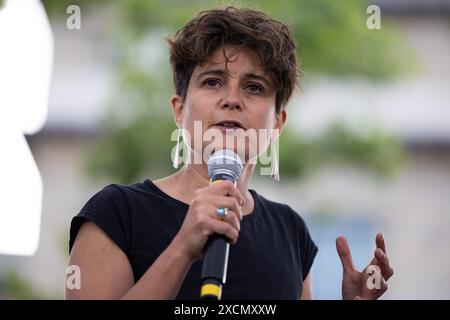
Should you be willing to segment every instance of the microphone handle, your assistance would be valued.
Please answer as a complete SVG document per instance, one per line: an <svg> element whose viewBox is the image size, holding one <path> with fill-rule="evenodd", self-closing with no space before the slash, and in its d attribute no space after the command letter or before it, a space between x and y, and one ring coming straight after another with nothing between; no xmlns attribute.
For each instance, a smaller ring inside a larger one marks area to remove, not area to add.
<svg viewBox="0 0 450 320"><path fill-rule="evenodd" d="M217 234L212 234L209 238L205 246L203 261L201 279L202 277L201 299L214 300L220 300L221 296L222 287L226 280L228 262L229 248L230 246L229 239L225 236Z"/></svg>
<svg viewBox="0 0 450 320"><path fill-rule="evenodd" d="M204 300L221 300L222 287L226 280L229 250L230 245L229 240L226 236L218 234L214 234L209 237L204 249L204 253L201 276L202 282L200 298ZM236 186L236 182L228 175L219 174L211 177L211 183L217 183L226 180L231 180Z"/></svg>

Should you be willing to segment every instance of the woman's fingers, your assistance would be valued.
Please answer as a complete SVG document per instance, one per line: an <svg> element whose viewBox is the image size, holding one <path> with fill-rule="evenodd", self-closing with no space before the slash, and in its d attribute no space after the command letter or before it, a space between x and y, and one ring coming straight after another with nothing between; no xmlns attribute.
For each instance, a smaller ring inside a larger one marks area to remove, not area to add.
<svg viewBox="0 0 450 320"><path fill-rule="evenodd" d="M376 247L381 249L385 255L387 253L384 239L383 235L380 233L379 232L376 236Z"/></svg>
<svg viewBox="0 0 450 320"><path fill-rule="evenodd" d="M342 264L344 272L355 272L356 270L353 263L349 246L345 238L341 236L336 239L336 248Z"/></svg>
<svg viewBox="0 0 450 320"><path fill-rule="evenodd" d="M225 221L218 220L217 218L208 218L208 223L211 228L211 233L215 233L224 235L228 238L229 238L232 244L236 244L239 234L239 233L238 229L233 226L229 222Z"/></svg>
<svg viewBox="0 0 450 320"><path fill-rule="evenodd" d="M207 229L202 232L208 236L214 233L218 233L226 236L230 239L233 244L237 241L237 237L239 233L240 229L240 223L239 216L234 210L228 209L227 214L220 219L216 212L218 207L209 203L201 209L206 213L203 218L205 223L203 225L204 229Z"/></svg>
<svg viewBox="0 0 450 320"><path fill-rule="evenodd" d="M240 221L237 214L232 210L228 210L227 215L222 218L223 219L218 219L218 217L216 213L210 215L211 218L214 218L220 221L224 221L224 222L228 223L239 232L240 230Z"/></svg>
<svg viewBox="0 0 450 320"><path fill-rule="evenodd" d="M235 187L233 183L231 181L227 180L226 181L222 181L217 183L215 183L209 186L205 189L209 194L225 196L228 196L236 199L239 204L242 205L244 201L244 199L237 187Z"/></svg>
<svg viewBox="0 0 450 320"><path fill-rule="evenodd" d="M385 280L387 280L394 274L394 270L393 269L390 265L386 252L386 247L383 235L379 232L376 236L376 244L377 248L374 253L376 261L380 268L383 276Z"/></svg>
<svg viewBox="0 0 450 320"><path fill-rule="evenodd" d="M394 270L393 269L390 265L387 255L379 248L377 248L374 253L377 263L377 264L380 268L384 279L387 280L394 274Z"/></svg>
<svg viewBox="0 0 450 320"><path fill-rule="evenodd" d="M242 220L242 211L237 199L233 197L221 196L216 195L212 195L208 197L208 199L209 203L213 205L217 208L227 208L229 212L230 210L234 212L236 216L239 221Z"/></svg>
<svg viewBox="0 0 450 320"><path fill-rule="evenodd" d="M181 228L177 235L179 240L181 238L185 248L193 258L198 259L201 255L208 237L215 233L223 235L230 239L230 243L236 243L240 228L240 220L242 216L240 205L243 199L239 191L231 181L223 181L222 182L210 185L196 190L190 204L188 212ZM217 216L217 208L228 208L226 217Z"/></svg>
<svg viewBox="0 0 450 320"><path fill-rule="evenodd" d="M377 287L373 288L371 291L372 300L373 299L377 299L385 293L388 289L388 285L386 280L382 277L380 277L378 284L377 282Z"/></svg>
<svg viewBox="0 0 450 320"><path fill-rule="evenodd" d="M377 264L373 264L368 266L364 271L362 275L362 281L361 285L363 286L361 291L361 295L359 296L359 300L363 300L370 299L368 300L377 299L387 291L388 287L387 283L382 274L381 269Z"/></svg>

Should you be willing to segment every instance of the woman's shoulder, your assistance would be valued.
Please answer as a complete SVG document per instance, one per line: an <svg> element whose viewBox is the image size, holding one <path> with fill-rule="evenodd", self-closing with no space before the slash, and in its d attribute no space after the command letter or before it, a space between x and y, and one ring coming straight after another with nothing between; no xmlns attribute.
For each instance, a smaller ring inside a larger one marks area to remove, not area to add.
<svg viewBox="0 0 450 320"><path fill-rule="evenodd" d="M99 189L90 196L81 209L80 212L87 212L100 213L104 214L112 211L121 213L130 211L130 202L134 202L131 199L140 197L143 198L147 197L151 190L146 184L146 180L143 181L129 184L111 183L104 186Z"/></svg>
<svg viewBox="0 0 450 320"><path fill-rule="evenodd" d="M145 178L144 180L137 182L127 184L123 183L111 183L103 187L96 192L92 197L105 198L122 198L122 199L128 195L133 195L146 194L154 192L151 181Z"/></svg>
<svg viewBox="0 0 450 320"><path fill-rule="evenodd" d="M99 193L103 193L107 195L116 195L120 193L122 194L131 193L137 193L135 192L141 193L150 192L151 190L148 179L144 179L144 180L127 184L121 183L112 183L107 185L100 190Z"/></svg>

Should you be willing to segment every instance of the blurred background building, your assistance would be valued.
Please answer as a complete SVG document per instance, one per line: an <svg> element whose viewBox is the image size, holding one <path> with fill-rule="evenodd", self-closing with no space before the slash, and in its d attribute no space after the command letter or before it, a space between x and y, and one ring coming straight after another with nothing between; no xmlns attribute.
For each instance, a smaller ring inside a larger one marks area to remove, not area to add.
<svg viewBox="0 0 450 320"><path fill-rule="evenodd" d="M314 294L317 299L339 299L342 271L334 241L339 234L348 237L355 262L359 268L365 267L373 255L375 234L380 230L386 238L388 254L395 271L384 299L450 299L450 1L393 1L343 2L337 6L333 1L286 1L285 5L261 1L257 7L293 23L303 63L302 89L288 105L288 130L280 139L281 182L272 182L266 177L254 177L251 187L271 199L289 204L304 217L320 250L312 270ZM170 133L175 127L170 119L169 101L172 85L164 34L171 35L197 11L213 7L213 3L191 2L188 9L178 2L165 4L166 18L160 17L160 1L129 1L127 5L114 1L43 1L49 14L55 40L55 56L48 119L43 130L27 139L43 179L44 190L40 241L37 253L33 257L0 256L0 298L63 298L70 220L93 194L109 183L129 183L170 173L170 151L174 144L170 139ZM368 16L365 10L369 4L378 4L381 9L382 30L367 30L365 21ZM81 9L81 30L69 30L66 26L66 6L78 3ZM327 32L314 42L316 34L305 32L304 28L318 28L319 21L323 29L339 29L341 33ZM155 141L167 141L166 149L155 149ZM317 54L307 50L314 46Z"/></svg>

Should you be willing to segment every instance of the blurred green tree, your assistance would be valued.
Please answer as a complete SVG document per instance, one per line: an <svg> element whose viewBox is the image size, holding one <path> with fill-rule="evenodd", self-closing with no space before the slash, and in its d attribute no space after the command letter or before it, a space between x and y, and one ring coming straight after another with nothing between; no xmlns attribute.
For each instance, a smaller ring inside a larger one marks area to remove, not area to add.
<svg viewBox="0 0 450 320"><path fill-rule="evenodd" d="M401 55L403 48L391 27L383 20L383 30L371 31L366 28L365 1L349 0L334 1L324 0L259 1L219 1L105 0L43 0L44 4L52 17L62 17L68 5L77 3L82 9L82 14L88 10L106 8L114 12L115 26L111 32L116 57L115 66L118 77L116 94L111 100L111 111L102 125L104 134L100 144L96 145L88 161L89 172L94 175L106 175L122 183L128 183L142 179L142 175L158 177L173 172L170 159L170 152L176 142L169 142L171 132L176 128L171 116L169 98L172 91L171 74L166 51L160 55L148 49L148 43L165 50L165 44L162 40L164 35L172 35L199 11L222 5L230 5L250 7L261 10L291 25L297 42L301 66L306 81L319 74L335 75L344 77L355 76L377 81L391 78L403 71L408 63ZM367 130L362 134L341 124L333 123L322 135L315 137L303 137L291 129L289 122L280 139L280 173L283 178L302 178L313 169L337 161L361 166L383 176L392 173L401 156L401 145L395 138L379 129Z"/></svg>
<svg viewBox="0 0 450 320"><path fill-rule="evenodd" d="M63 295L59 293L45 293L37 289L30 284L29 280L25 279L18 271L11 267L6 270L4 276L0 280L0 299L19 300L59 300L63 299Z"/></svg>

